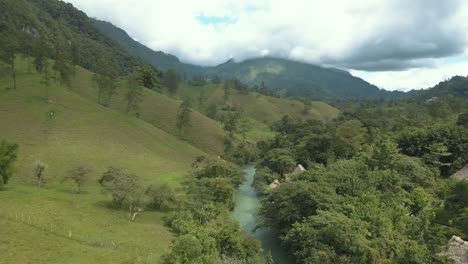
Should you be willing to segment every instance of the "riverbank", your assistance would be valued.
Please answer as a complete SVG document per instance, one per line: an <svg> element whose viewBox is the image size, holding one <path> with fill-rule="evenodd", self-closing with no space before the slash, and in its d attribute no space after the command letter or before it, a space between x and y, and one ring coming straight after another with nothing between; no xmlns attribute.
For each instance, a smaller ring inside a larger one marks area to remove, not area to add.
<svg viewBox="0 0 468 264"><path fill-rule="evenodd" d="M237 220L243 228L262 243L262 247L265 253L270 252L273 258L275 264L293 264L294 262L293 258L280 246L281 242L272 230L265 228L256 229L257 225L257 216L260 205L260 200L255 190L252 185L256 171L255 164L244 165L243 169L246 178L242 185L239 188L236 197L236 206L233 212L233 218Z"/></svg>

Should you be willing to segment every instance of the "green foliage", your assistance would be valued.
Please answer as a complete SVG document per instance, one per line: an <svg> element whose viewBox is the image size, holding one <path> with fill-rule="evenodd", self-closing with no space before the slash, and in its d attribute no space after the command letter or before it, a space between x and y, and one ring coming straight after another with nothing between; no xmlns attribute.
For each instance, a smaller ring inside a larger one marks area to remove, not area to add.
<svg viewBox="0 0 468 264"><path fill-rule="evenodd" d="M164 74L163 83L167 88L169 92L171 95L175 95L177 93L179 86L179 77L175 71L173 70L169 70Z"/></svg>
<svg viewBox="0 0 468 264"><path fill-rule="evenodd" d="M242 172L239 167L219 159L207 159L200 156L193 165L193 170L187 190L188 195L171 218L167 219L169 226L178 234L171 251L164 259L166 263L235 263L260 264L265 263L261 255L260 243L243 231L237 222L233 220L229 214L229 210L233 208L233 200L235 191L242 180Z"/></svg>
<svg viewBox="0 0 468 264"><path fill-rule="evenodd" d="M47 164L43 163L43 162L39 160L34 162L32 170L32 174L35 180L38 187L44 187L46 183L45 176L45 172L47 168Z"/></svg>
<svg viewBox="0 0 468 264"><path fill-rule="evenodd" d="M268 167L280 175L284 177L285 174L292 171L296 165L296 163L291 153L288 149L272 149L265 154L261 163L262 166Z"/></svg>
<svg viewBox="0 0 468 264"><path fill-rule="evenodd" d="M123 206L127 206L132 207L133 204L137 204L140 205L142 194L144 193L141 181L139 177L133 174L126 173L120 169L110 167L102 176L98 181L102 187L104 191L111 194L112 198L113 205L118 208L122 208Z"/></svg>
<svg viewBox="0 0 468 264"><path fill-rule="evenodd" d="M126 112L128 113L132 111L138 111L139 109L139 104L142 102L143 98L143 88L140 87L140 82L138 81L138 77L134 75L130 75L127 79L127 91L124 97L125 100L127 105L126 108Z"/></svg>
<svg viewBox="0 0 468 264"><path fill-rule="evenodd" d="M156 185L152 184L153 185L148 186L144 194L148 197L148 206L154 209L167 210L171 210L176 208L178 202L175 191L167 184L160 185Z"/></svg>
<svg viewBox="0 0 468 264"><path fill-rule="evenodd" d="M4 140L3 140L1 141L0 142L0 175L2 178L2 184L8 184L9 180L11 177L13 173L13 165L17 158L18 145L13 143L10 143Z"/></svg>
<svg viewBox="0 0 468 264"><path fill-rule="evenodd" d="M13 80L14 84L14 89L16 89L17 85L16 81L17 73L15 62L16 57L20 51L20 47L19 42L17 35L12 32L4 33L6 32L0 32L0 61L8 66L8 71Z"/></svg>
<svg viewBox="0 0 468 264"><path fill-rule="evenodd" d="M155 70L150 66L149 65L145 65L145 66L137 68L136 71L136 78L137 78L139 83L140 83L145 87L151 89L156 87L157 83L157 74Z"/></svg>
<svg viewBox="0 0 468 264"><path fill-rule="evenodd" d="M81 193L83 189L83 188L89 181L89 174L91 171L89 168L83 165L81 165L77 167L70 170L66 176L62 179L62 182L66 181L70 181L75 185L77 193Z"/></svg>
<svg viewBox="0 0 468 264"><path fill-rule="evenodd" d="M227 179L231 182L232 186L236 189L242 183L244 179L244 175L241 169L236 165L219 158L209 158L201 157L199 162L195 163L193 169L193 173L194 177L198 179L207 178L213 178L222 177Z"/></svg>
<svg viewBox="0 0 468 264"><path fill-rule="evenodd" d="M192 110L190 109L191 105L189 100L184 100L181 104L179 108L179 111L177 115L177 123L176 125L179 132L182 136L186 131L186 130L192 126L191 119Z"/></svg>

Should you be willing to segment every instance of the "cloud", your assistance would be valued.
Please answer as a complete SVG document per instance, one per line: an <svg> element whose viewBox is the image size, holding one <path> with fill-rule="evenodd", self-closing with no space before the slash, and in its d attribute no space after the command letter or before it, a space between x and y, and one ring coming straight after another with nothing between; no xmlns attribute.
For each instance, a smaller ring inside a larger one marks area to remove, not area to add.
<svg viewBox="0 0 468 264"><path fill-rule="evenodd" d="M468 54L460 57L451 57L447 59L438 59L433 62L433 67L427 68L414 68L403 71L370 72L353 70L350 72L355 76L361 77L367 81L387 90L394 90L407 91L415 89L424 89L433 87L441 81L449 79L453 76L457 75L464 76L468 75Z"/></svg>
<svg viewBox="0 0 468 264"><path fill-rule="evenodd" d="M204 65L213 65L221 63L231 58L238 60L266 55L292 59L306 62L362 71L378 71L396 72L417 69L423 70L440 66L436 61L442 58L463 53L467 46L468 22L468 5L462 0L352 0L294 0L290 1L278 0L139 0L138 2L129 0L66 0L94 17L109 21L126 30L129 34L154 50L161 50L178 56L182 61Z"/></svg>

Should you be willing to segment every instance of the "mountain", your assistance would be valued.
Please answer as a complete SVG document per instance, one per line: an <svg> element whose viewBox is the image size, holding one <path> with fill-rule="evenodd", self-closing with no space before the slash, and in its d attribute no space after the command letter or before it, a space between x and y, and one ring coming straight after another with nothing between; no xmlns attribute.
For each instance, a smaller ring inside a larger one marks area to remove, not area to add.
<svg viewBox="0 0 468 264"><path fill-rule="evenodd" d="M203 75L209 77L219 76L224 79L230 79L235 78L251 86L264 84L268 88L282 95L290 97L306 97L313 100L319 100L332 101L342 99L393 98L403 96L404 92L392 92L386 91L350 74L346 71L334 68L328 68L290 60L274 58L262 58L250 59L237 63L233 59L214 67L204 67L183 63L176 56L158 51L154 51L134 40L123 30L105 21L94 20L94 23L99 30L119 43L137 57L163 71L171 69L176 70L185 79L189 79L197 75Z"/></svg>
<svg viewBox="0 0 468 264"><path fill-rule="evenodd" d="M83 12L77 9L71 4L60 1L48 0L17 0L13 1L3 0L0 3L0 31L11 32L20 31L28 33L26 36L36 38L43 38L47 46L47 57L54 58L58 52L59 48L70 50L74 47L79 51L79 58L77 58L77 64L91 71L96 71L98 67L98 61L102 58L112 63L118 72L123 74L131 72L134 67L144 65L141 60L134 56L110 37L100 32L94 25L93 21ZM31 39L28 44L33 45L34 39ZM71 50L65 53L71 53ZM31 50L35 47L31 46Z"/></svg>
<svg viewBox="0 0 468 264"><path fill-rule="evenodd" d="M232 60L210 69L209 73L221 76L223 78L236 78L243 82L252 86L255 85L259 86L263 84L273 90L283 95L290 97L298 96L316 100L356 99L379 98L389 98L401 96L405 93L399 92L391 92L383 90L363 80L352 75L346 71L334 68L328 68L310 64L283 59L266 57L246 60L238 63Z"/></svg>
<svg viewBox="0 0 468 264"><path fill-rule="evenodd" d="M413 90L407 93L413 97L426 99L430 99L434 97L447 97L468 99L468 77L460 76L454 76L447 80L441 82L433 87L428 89L418 90Z"/></svg>
<svg viewBox="0 0 468 264"><path fill-rule="evenodd" d="M94 19L93 20L94 25L103 33L107 35L119 43L123 47L127 49L132 54L140 58L160 70L166 71L171 69L175 70L183 77L190 78L196 75L202 75L204 72L204 67L182 63L176 56L159 51L154 51L131 38L124 30L119 28L108 22Z"/></svg>

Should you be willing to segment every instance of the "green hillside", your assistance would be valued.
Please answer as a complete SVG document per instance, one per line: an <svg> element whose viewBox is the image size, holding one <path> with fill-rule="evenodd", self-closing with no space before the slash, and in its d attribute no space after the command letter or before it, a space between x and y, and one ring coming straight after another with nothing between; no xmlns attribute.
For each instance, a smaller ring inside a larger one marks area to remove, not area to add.
<svg viewBox="0 0 468 264"><path fill-rule="evenodd" d="M73 82L73 91L54 84L49 89L49 104L44 101L44 89L40 84L38 74L28 74L23 71L18 74L18 90L5 90L11 86L9 78L1 78L2 88L0 92L0 137L19 144L19 159L16 164L16 173L4 191L0 191L0 200L9 202L0 203L0 251L9 253L2 256L0 263L135 263L136 259L153 262L169 247L172 236L163 225L162 213L150 211L145 212L134 222L130 222L126 212L109 208L110 197L102 193L96 180L108 166L116 166L140 176L147 184L166 182L177 187L196 156L204 153L185 142L141 120L98 105L93 101L74 92L86 88L79 82ZM67 171L83 163L92 168L92 176L86 194L74 195L71 185L59 181ZM47 188L38 188L33 184L32 165L37 159L47 164L46 174ZM91 246L66 238L70 229L76 239L87 241L101 239L114 242L121 246L116 249ZM15 214L33 218L34 225L25 224L14 218ZM38 228L52 226L53 234ZM4 215L8 215L14 219L9 221Z"/></svg>
<svg viewBox="0 0 468 264"><path fill-rule="evenodd" d="M220 124L215 121L210 119L196 111L192 112L191 119L192 126L188 134L179 135L176 126L176 118L181 101L154 90L143 89L143 99L140 105L138 113L140 119L168 133L176 136L181 136L191 144L196 147L209 153L220 155L223 151L223 147L222 142L224 133ZM72 90L92 101L96 101L97 93L93 79L93 73L82 69L78 69L76 77L77 83L80 87L76 88L72 86ZM123 113L125 109L126 104L124 100L124 95L126 91L126 85L125 81L121 81L115 95L113 96L110 107Z"/></svg>

